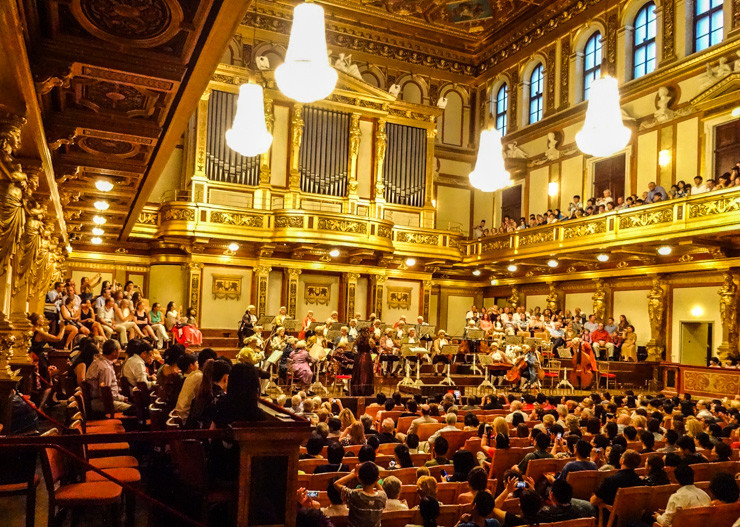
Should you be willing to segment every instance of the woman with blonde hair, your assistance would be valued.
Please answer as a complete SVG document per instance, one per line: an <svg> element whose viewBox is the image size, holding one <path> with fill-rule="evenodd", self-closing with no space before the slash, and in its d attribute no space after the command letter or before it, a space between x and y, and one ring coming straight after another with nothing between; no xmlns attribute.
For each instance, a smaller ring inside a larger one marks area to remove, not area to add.
<svg viewBox="0 0 740 527"><path fill-rule="evenodd" d="M349 408L345 408L339 413L338 417L341 423L342 430L345 430L355 423L356 419L353 413Z"/></svg>
<svg viewBox="0 0 740 527"><path fill-rule="evenodd" d="M417 490L420 499L428 496L436 499L437 491L437 482L435 478L431 476L421 476L417 481Z"/></svg>
<svg viewBox="0 0 740 527"><path fill-rule="evenodd" d="M685 428L686 434L690 437L695 438L704 431L702 423L694 417L689 417L685 422Z"/></svg>
<svg viewBox="0 0 740 527"><path fill-rule="evenodd" d="M498 435L500 434L507 437L509 436L509 427L507 422L504 417L499 416L495 418L492 424L494 435Z"/></svg>
<svg viewBox="0 0 740 527"><path fill-rule="evenodd" d="M360 421L356 421L347 428L341 434L339 439L343 446L358 445L362 445L366 443L364 432L364 427Z"/></svg>

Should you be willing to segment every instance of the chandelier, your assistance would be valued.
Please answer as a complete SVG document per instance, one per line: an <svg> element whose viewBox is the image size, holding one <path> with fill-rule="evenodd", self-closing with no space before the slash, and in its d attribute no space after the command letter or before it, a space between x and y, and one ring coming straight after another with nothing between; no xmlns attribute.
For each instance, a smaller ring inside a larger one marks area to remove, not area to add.
<svg viewBox="0 0 740 527"><path fill-rule="evenodd" d="M236 113L232 127L225 134L226 143L231 149L246 157L252 157L267 152L271 145L273 138L267 129L265 120L263 88L259 84L250 83L241 85L236 107Z"/></svg>
<svg viewBox="0 0 740 527"><path fill-rule="evenodd" d="M493 128L488 130L481 131L477 158L474 170L469 174L469 179L472 186L484 192L493 192L504 188L512 184L509 172L505 170L502 146L501 141L501 135L497 129Z"/></svg>
<svg viewBox="0 0 740 527"><path fill-rule="evenodd" d="M576 135L576 142L578 147L583 153L599 157L605 157L610 156L626 147L631 137L631 130L624 125L622 120L617 80L609 75L595 80L591 86L587 110L583 128Z"/></svg>
<svg viewBox="0 0 740 527"><path fill-rule="evenodd" d="M338 77L336 70L330 66L327 50L323 7L308 2L295 6L293 20L285 62L275 69L275 79L280 91L288 97L302 103L310 103L327 97L334 90Z"/></svg>

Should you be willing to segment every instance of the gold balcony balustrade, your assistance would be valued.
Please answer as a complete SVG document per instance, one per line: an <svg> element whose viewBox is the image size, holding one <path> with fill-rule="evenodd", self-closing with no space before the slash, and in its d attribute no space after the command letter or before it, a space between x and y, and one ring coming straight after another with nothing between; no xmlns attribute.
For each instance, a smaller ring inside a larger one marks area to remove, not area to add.
<svg viewBox="0 0 740 527"><path fill-rule="evenodd" d="M703 237L720 245L722 236L740 230L740 188L730 188L694 196L620 210L574 220L567 220L543 226L463 242L463 263L480 265L519 257L526 258L555 256L559 254L603 250L613 247L643 244L650 245L681 241L686 238Z"/></svg>

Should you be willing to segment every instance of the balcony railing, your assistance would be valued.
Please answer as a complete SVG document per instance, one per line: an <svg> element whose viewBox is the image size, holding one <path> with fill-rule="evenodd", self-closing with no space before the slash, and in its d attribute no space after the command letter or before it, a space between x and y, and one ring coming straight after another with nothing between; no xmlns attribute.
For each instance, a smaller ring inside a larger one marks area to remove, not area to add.
<svg viewBox="0 0 740 527"><path fill-rule="evenodd" d="M464 262L492 261L519 256L538 256L542 254L551 254L556 250L560 252L602 248L623 244L648 243L691 236L713 234L740 230L740 188L731 188L695 196L620 210L572 220L566 220L543 226L463 242Z"/></svg>

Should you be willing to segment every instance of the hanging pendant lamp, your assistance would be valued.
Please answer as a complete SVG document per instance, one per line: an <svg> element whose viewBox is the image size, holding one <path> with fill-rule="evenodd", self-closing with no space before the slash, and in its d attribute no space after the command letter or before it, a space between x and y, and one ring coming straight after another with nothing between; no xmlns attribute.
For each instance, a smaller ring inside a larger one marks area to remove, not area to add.
<svg viewBox="0 0 740 527"><path fill-rule="evenodd" d="M330 65L327 50L323 7L316 4L307 2L296 6L293 13L293 20L285 62L275 69L275 79L281 92L290 98L302 103L309 103L326 98L334 90L338 77L336 70Z"/></svg>
<svg viewBox="0 0 740 527"><path fill-rule="evenodd" d="M225 136L226 142L229 147L245 157L251 157L268 152L274 137L267 131L264 109L264 99L262 86L251 82L240 87L236 113L232 128L226 131Z"/></svg>
<svg viewBox="0 0 740 527"><path fill-rule="evenodd" d="M610 156L625 148L631 138L631 130L624 125L622 120L617 80L609 75L594 81L590 88L589 100L583 128L576 135L576 142L578 147L583 153L599 157L605 157Z"/></svg>
<svg viewBox="0 0 740 527"><path fill-rule="evenodd" d="M484 192L493 192L504 188L512 184L509 172L505 170L503 151L501 141L501 136L498 129L481 130L477 159L474 170L470 173L469 178L472 186Z"/></svg>

